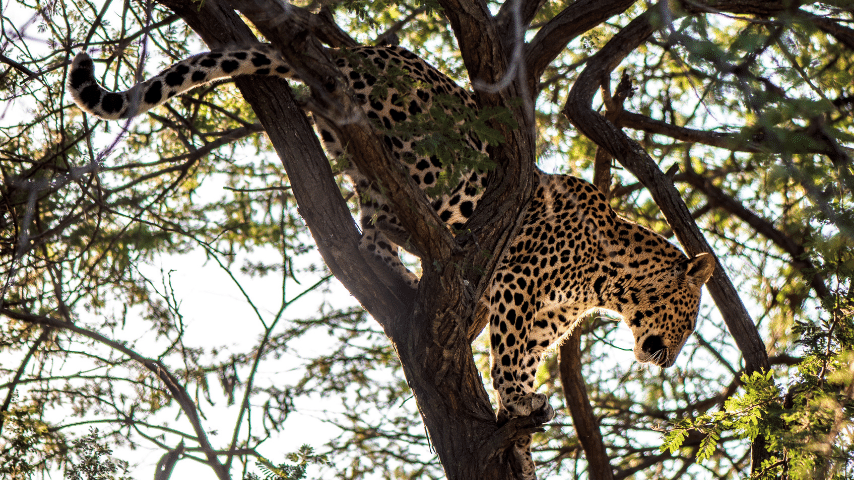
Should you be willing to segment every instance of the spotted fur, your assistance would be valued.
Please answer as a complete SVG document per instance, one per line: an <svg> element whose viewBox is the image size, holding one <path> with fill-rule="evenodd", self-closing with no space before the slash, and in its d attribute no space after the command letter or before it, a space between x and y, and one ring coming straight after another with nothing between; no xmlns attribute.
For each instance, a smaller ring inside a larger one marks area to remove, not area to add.
<svg viewBox="0 0 854 480"><path fill-rule="evenodd" d="M94 79L94 61L85 53L78 54L73 61L68 80L69 91L75 103L87 112L101 118L112 120L137 116L181 93L214 80L248 74L277 76L286 79L299 80L295 73L270 45L259 44L248 48L234 48L198 54L175 64L153 77L123 92L108 92ZM431 111L436 96L453 95L461 100L457 106L442 102L442 108L449 116L458 113L449 110L467 108L473 111L477 108L471 96L447 77L412 53L400 47L374 47L364 46L347 50L333 51L337 65L349 81L357 100L363 104L367 116L385 130L391 130L411 116ZM395 269L414 286L419 279L403 265L398 256L399 245L407 245L408 236L389 207L380 189L353 167L344 172L350 177L359 195L362 236L359 248ZM442 220L458 230L473 213L485 184L486 176L469 170L451 191L432 197L432 204ZM437 155L418 154L414 146L425 137L417 134L405 137L388 134L383 139L396 158L409 166L413 178L426 188L436 186L445 167ZM327 151L334 157L344 159L344 145L335 134L336 130L324 119L317 116L315 126ZM473 136L466 136L464 141L472 151L486 156L486 145ZM410 76L407 82L389 82L383 75L396 75L400 73ZM412 89L402 95L400 89L404 84Z"/></svg>
<svg viewBox="0 0 854 480"><path fill-rule="evenodd" d="M621 314L634 335L636 360L666 367L672 365L695 326L701 289L714 270L714 259L705 253L689 259L674 246L652 231L616 215L603 195L592 185L576 177L538 173L538 186L519 233L499 265L484 298L489 312L493 384L499 396L498 420L531 415L543 423L554 416L545 396L534 392L535 373L543 352L572 330L582 316L591 310L606 309ZM424 155L415 148L425 135L399 136L391 133L397 125L437 105L437 96L453 95L463 108L476 108L471 95L415 55L400 47L359 47L332 52L366 113L386 133L385 140L394 156L408 166L411 176L425 189L435 185L445 167L436 155ZM95 80L92 60L85 53L75 57L69 77L69 88L73 99L83 110L105 119L128 118L140 114L195 86L220 78L247 74L272 75L299 80L283 59L268 45L203 53L177 63L152 78L124 92L106 92ZM353 167L347 171L361 198L362 249L404 274L414 286L418 279L398 260L398 245L406 246L407 235L377 188ZM450 192L431 195L432 206L451 227L462 228L475 209L488 177L470 170ZM344 155L343 143L335 136L336 129L318 117L316 127L327 151L336 158ZM514 451L525 478L535 478L529 439L519 441ZM486 146L470 133L463 137L470 150L486 154ZM383 78L403 71L412 81L390 82Z"/></svg>

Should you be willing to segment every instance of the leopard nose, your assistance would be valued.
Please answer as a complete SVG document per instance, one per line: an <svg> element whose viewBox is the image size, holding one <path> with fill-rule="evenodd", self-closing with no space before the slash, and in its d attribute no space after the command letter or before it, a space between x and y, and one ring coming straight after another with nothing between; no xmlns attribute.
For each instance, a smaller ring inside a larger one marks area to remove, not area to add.
<svg viewBox="0 0 854 480"><path fill-rule="evenodd" d="M661 337L657 335L653 335L646 338L643 343L641 347L642 351L650 357L656 357L657 353L665 349L663 342Z"/></svg>

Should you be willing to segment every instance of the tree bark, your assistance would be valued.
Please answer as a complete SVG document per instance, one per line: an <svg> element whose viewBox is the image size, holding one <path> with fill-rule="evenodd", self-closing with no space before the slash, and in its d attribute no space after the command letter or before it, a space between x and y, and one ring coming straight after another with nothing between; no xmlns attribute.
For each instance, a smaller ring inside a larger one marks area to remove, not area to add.
<svg viewBox="0 0 854 480"><path fill-rule="evenodd" d="M506 452L518 434L530 434L534 426L513 421L499 431L482 379L474 363L467 332L472 323L475 304L503 250L513 236L507 231L521 215L519 184L530 190L533 161L516 163L528 165L528 175L510 175L509 187L499 180L490 185L481 204L493 213L460 248L446 230L414 230L420 241L431 242L423 263L434 268L426 268L416 296L399 280L397 288L385 288L373 265L364 260L358 250L359 233L334 181L331 170L314 133L283 82L263 78L249 77L236 80L239 88L260 119L288 173L299 208L316 241L322 256L336 276L381 325L395 348L435 448L449 479L515 479ZM174 10L212 47L257 41L233 10L217 0L207 0L202 7L175 0L161 0L163 4ZM287 52L287 41L297 41L309 35L302 11L293 15L278 9L289 8L275 2L235 2L266 37ZM370 132L342 129L358 155L358 162L365 162L368 171L391 183L402 179ZM410 191L405 182L400 182L399 189L389 193L393 202L404 202L424 193ZM300 72L308 85L328 87L330 78L318 78L317 69ZM403 209L403 222L421 221L423 212ZM323 69L322 57L314 68ZM496 253L485 257L482 250ZM332 98L340 92L332 88Z"/></svg>
<svg viewBox="0 0 854 480"><path fill-rule="evenodd" d="M348 142L348 152L360 169L387 185L390 202L423 256L424 274L415 293L394 273L362 257L358 247L359 233L340 195L321 147L285 83L268 78L238 78L238 87L261 120L290 177L299 208L332 272L379 322L395 348L434 445L449 479L513 478L506 451L518 435L529 435L534 427L520 418L499 430L470 349L469 337L486 323L474 310L505 248L511 242L533 188L535 143L532 101L513 108L519 128L495 122L491 126L503 134L506 142L488 149L498 167L469 225L472 234L455 238L442 225L423 194L395 163L359 109L314 34L335 45L350 44L347 37L301 8L268 0L240 0L233 2L284 55L312 90L314 111L331 119L353 116L354 121L339 123L340 133ZM439 0L455 32L481 108L512 105L512 98L528 98L530 77L521 74L504 83L508 71L525 72L525 65L512 65L501 36L508 29L507 13L498 25L483 3L469 0ZM589 97L577 87L586 80L593 88L616 64L601 53L592 60L573 89L567 107L568 115L583 133L610 151L650 189L690 254L709 250L683 205L655 165L610 124L589 109ZM208 0L200 6L176 0L159 0L181 16L212 47L256 41L250 30L224 1ZM751 369L761 367L764 348L757 348L755 331L746 314L726 319ZM569 38L576 33L555 22L552 37ZM557 53L548 48L530 57L539 62ZM652 31L647 21L638 37L638 44ZM623 2L608 3L616 14L626 8ZM523 11L525 18L531 18L539 2ZM621 59L632 47L616 54Z"/></svg>

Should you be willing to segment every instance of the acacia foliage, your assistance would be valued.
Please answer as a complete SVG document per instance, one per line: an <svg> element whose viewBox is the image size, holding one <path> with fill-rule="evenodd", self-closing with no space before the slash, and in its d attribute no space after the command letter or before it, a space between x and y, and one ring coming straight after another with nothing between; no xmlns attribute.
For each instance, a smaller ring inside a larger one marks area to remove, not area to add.
<svg viewBox="0 0 854 480"><path fill-rule="evenodd" d="M342 301L299 216L286 175L252 111L229 83L197 89L132 122L107 124L83 117L65 96L64 75L74 52L94 48L105 86L124 89L167 64L205 47L175 13L157 3L14 2L3 14L2 94L5 102L0 125L2 296L2 431L0 473L17 477L58 469L79 473L110 445L160 449L164 467L220 449L218 475L243 476L260 458L262 474L297 471L276 465L287 457L265 440L296 434L287 418L307 400L332 399L338 407L323 415L341 434L325 445L314 445L329 461L319 472L344 478L441 478L442 466L434 456L392 347L377 324L350 301ZM758 325L770 357L771 371L745 373L744 361L711 301L704 304L699 328L673 369L661 371L631 363L627 330L608 316L587 320L580 346L582 369L614 478L742 477L845 478L852 477L851 423L854 332L854 168L852 162L854 95L854 14L845 2L775 4L743 2L672 3L674 10L656 10L640 2L576 38L547 66L534 86L537 153L542 168L592 179L597 147L570 125L563 112L567 94L592 57L647 9L659 29L624 60L595 101L668 172ZM335 23L361 44L393 37L470 89L469 78L443 2L352 2L328 5ZM220 267L249 312L238 328L251 324L256 338L247 345L205 344L197 338L168 266L180 255ZM540 477L587 476L588 463L567 413L560 409L556 420L534 438ZM672 237L658 206L633 176L613 162L608 192L619 213ZM569 4L552 1L537 10L523 36L532 43ZM551 356L537 379L555 407L563 406L558 361ZM256 277L275 284L280 295L271 303L248 288ZM751 470L749 448L758 435L766 438L769 455ZM632 79L633 89L619 108L612 93L622 72ZM227 433L215 435L206 411L228 411ZM487 379L487 344L479 339L472 350ZM298 347L320 341L324 348L307 354ZM303 295L315 304L294 311ZM265 375L272 370L292 370L295 375Z"/></svg>

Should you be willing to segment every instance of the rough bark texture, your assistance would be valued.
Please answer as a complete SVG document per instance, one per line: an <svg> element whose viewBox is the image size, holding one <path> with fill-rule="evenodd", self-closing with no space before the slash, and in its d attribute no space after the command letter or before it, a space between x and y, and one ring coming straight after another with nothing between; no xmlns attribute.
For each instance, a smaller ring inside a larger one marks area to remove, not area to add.
<svg viewBox="0 0 854 480"><path fill-rule="evenodd" d="M518 187L525 179L529 190L533 163L533 142L527 143L529 161L513 163L527 165L527 178L517 168L509 187L497 181L487 192L483 203L494 213L462 248L446 229L414 226L435 212L408 208L401 219L412 224L419 247L426 255L425 265L445 265L442 270L426 269L417 296L395 277L393 287L386 287L392 272L386 271L382 279L375 273L377 266L363 259L358 249L358 231L333 179L329 164L311 128L283 82L255 77L238 79L236 83L265 128L290 177L300 210L332 272L379 322L394 345L448 479L515 479L505 452L517 434L529 434L533 426L517 421L499 430L481 377L474 364L467 333L473 318L476 294L473 287L493 269L499 255L483 257L482 250L501 252L511 239L508 229L520 214L511 198L519 198ZM275 11L284 5L248 1L235 3L268 39L282 48L284 56L294 55L297 48L313 52L295 65L311 88L326 91L314 97L320 107L345 108L350 104L320 50L311 44L305 12ZM395 185L388 194L395 204L425 197L392 164L369 124L356 122L342 128L362 169L373 173L387 185ZM173 0L163 0L213 47L256 41L232 9L215 0L207 0L202 7ZM481 268L463 269L458 266L473 264Z"/></svg>
<svg viewBox="0 0 854 480"><path fill-rule="evenodd" d="M299 204L300 212L304 217L322 221L307 221L324 259L330 268L354 294L367 290L381 290L363 296L368 310L380 312L397 312L413 295L401 280L397 290L385 290L372 265L363 259L358 248L359 232L333 178L329 163L313 131L301 109L295 103L286 82L274 79L258 77L241 77L235 80L244 97L254 109L291 177ZM258 41L232 8L219 1L206 1L202 10L190 3L174 0L165 0L160 2L180 15L202 38L212 48L235 44L246 44Z"/></svg>

